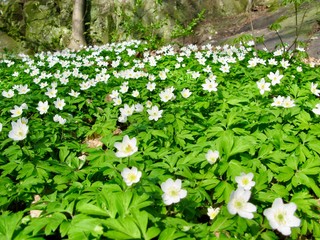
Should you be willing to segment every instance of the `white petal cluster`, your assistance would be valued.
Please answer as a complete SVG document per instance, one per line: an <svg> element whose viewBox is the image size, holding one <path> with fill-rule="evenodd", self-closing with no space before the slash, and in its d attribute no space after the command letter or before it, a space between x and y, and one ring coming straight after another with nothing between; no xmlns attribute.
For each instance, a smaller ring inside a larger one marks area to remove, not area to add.
<svg viewBox="0 0 320 240"><path fill-rule="evenodd" d="M270 105L273 106L279 107L290 108L296 106L293 99L292 100L290 96L287 97L279 96L278 97L274 97L273 99L273 103Z"/></svg>
<svg viewBox="0 0 320 240"><path fill-rule="evenodd" d="M208 151L205 156L207 160L210 164L213 164L218 160L219 156L219 151L215 150L216 151L209 150Z"/></svg>
<svg viewBox="0 0 320 240"><path fill-rule="evenodd" d="M122 158L127 157L132 155L136 152L138 151L137 145L137 141L135 137L131 139L130 139L128 135L125 135L122 141L123 142L116 142L114 145L114 146L118 151L117 150L116 155L118 158Z"/></svg>
<svg viewBox="0 0 320 240"><path fill-rule="evenodd" d="M301 220L295 216L294 217L295 210L296 212L297 207L295 203L292 203L284 204L282 199L280 198L276 198L273 203L271 208L265 209L263 213L266 217L268 219L269 223L272 228L277 230L282 233L282 234L287 236L291 234L291 227L299 227L301 222Z"/></svg>
<svg viewBox="0 0 320 240"><path fill-rule="evenodd" d="M219 213L220 211L220 208L214 208L210 206L207 210L207 214L212 221Z"/></svg>
<svg viewBox="0 0 320 240"><path fill-rule="evenodd" d="M47 112L49 108L49 106L48 101L43 102L41 101L38 102L38 107L36 108L39 112L41 115L47 113Z"/></svg>
<svg viewBox="0 0 320 240"><path fill-rule="evenodd" d="M238 188L237 190L232 192L230 198L230 200L227 206L229 213L233 215L237 214L242 217L244 218L251 219L254 217L253 213L257 211L257 207L251 203L249 203L250 195L251 197L251 192L246 190L243 188Z"/></svg>
<svg viewBox="0 0 320 240"><path fill-rule="evenodd" d="M53 121L56 122L60 123L58 124L64 125L66 123L66 119L65 119L61 116L57 114L53 117Z"/></svg>
<svg viewBox="0 0 320 240"><path fill-rule="evenodd" d="M318 86L319 85L312 82L311 84L311 88L310 86L311 90L310 88L311 91L314 95L319 96L320 96L320 89L317 89Z"/></svg>
<svg viewBox="0 0 320 240"><path fill-rule="evenodd" d="M214 92L218 91L217 87L218 85L218 83L213 79L206 79L204 84L202 84L202 89L206 91L211 92L213 91Z"/></svg>
<svg viewBox="0 0 320 240"><path fill-rule="evenodd" d="M162 194L162 198L164 202L165 205L171 205L171 204L180 202L181 199L186 197L187 195L187 191L183 189L182 188L182 181L179 179L174 180L170 178L161 184L161 188L164 193Z"/></svg>
<svg viewBox="0 0 320 240"><path fill-rule="evenodd" d="M176 89L174 87L170 87L168 88L164 89L166 90L161 91L159 95L162 102L167 102L174 99L175 97L174 93L172 92Z"/></svg>
<svg viewBox="0 0 320 240"><path fill-rule="evenodd" d="M261 79L261 80L257 82L257 86L259 90L261 95L262 95L266 92L271 90L270 87L271 84L267 82L266 82L264 78Z"/></svg>
<svg viewBox="0 0 320 240"><path fill-rule="evenodd" d="M272 81L271 84L274 85L279 84L281 79L283 78L283 75L280 74L279 71L278 69L275 73L271 72L266 76Z"/></svg>
<svg viewBox="0 0 320 240"><path fill-rule="evenodd" d="M137 169L136 167L132 167L131 169L129 168L124 168L122 172L121 173L121 177L122 175L123 179L127 186L130 186L134 184L135 183L139 182L142 175L142 172Z"/></svg>
<svg viewBox="0 0 320 240"><path fill-rule="evenodd" d="M157 120L162 117L162 114L163 110L159 110L158 106L152 106L152 108L147 110L147 111L149 115L148 119L149 117L149 120L159 121Z"/></svg>
<svg viewBox="0 0 320 240"><path fill-rule="evenodd" d="M238 188L243 188L245 190L251 190L252 187L255 186L255 182L252 180L254 176L254 174L250 172L250 173L247 174L243 173L242 172L240 176L236 176L235 179L235 180L238 184Z"/></svg>
<svg viewBox="0 0 320 240"><path fill-rule="evenodd" d="M8 137L14 140L15 141L19 141L25 139L27 135L29 127L27 125L27 120L23 118L24 119L19 119L15 122L11 122L12 128L12 129L9 133Z"/></svg>
<svg viewBox="0 0 320 240"><path fill-rule="evenodd" d="M316 104L315 108L311 110L313 111L311 112L313 112L318 115L320 115L320 104Z"/></svg>

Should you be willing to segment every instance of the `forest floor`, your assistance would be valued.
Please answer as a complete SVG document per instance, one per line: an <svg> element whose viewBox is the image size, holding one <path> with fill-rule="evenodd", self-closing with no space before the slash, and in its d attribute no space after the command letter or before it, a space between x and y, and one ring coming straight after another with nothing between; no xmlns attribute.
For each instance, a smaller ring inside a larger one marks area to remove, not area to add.
<svg viewBox="0 0 320 240"><path fill-rule="evenodd" d="M269 50L274 50L281 42L281 40L291 46L296 37L296 22L293 5L278 8L276 11L265 7L258 7L252 10L251 12L231 17L214 17L214 16L206 18L196 29L194 35L184 39L185 43L191 42L202 45L209 43L213 45L221 45L231 43L237 38L244 34L250 34L256 37L263 36L265 40L263 44L258 44L256 47L260 49L265 47ZM300 28L299 33L298 40L306 44L306 50L310 59L320 64L320 0L311 3L303 4L298 12L298 27ZM280 18L284 20L278 22L282 27L278 36L275 31L268 30L270 25Z"/></svg>

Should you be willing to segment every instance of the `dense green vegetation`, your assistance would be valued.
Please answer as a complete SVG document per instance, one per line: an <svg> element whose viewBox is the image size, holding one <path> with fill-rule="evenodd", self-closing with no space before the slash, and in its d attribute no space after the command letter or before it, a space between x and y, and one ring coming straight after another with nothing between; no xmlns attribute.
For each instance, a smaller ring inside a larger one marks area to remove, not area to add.
<svg viewBox="0 0 320 240"><path fill-rule="evenodd" d="M220 47L188 45L177 50L168 45L152 52L147 44L137 41L131 41L97 47L88 47L80 51L43 52L31 57L24 55L0 61L1 88L0 112L0 235L2 239L145 239L214 239L219 238L260 239L283 239L283 235L292 239L320 237L319 209L320 131L319 119L320 105L318 88L320 68L283 55L282 49L272 52L254 50L252 42L236 47L227 45ZM298 48L298 55L305 50Z"/></svg>

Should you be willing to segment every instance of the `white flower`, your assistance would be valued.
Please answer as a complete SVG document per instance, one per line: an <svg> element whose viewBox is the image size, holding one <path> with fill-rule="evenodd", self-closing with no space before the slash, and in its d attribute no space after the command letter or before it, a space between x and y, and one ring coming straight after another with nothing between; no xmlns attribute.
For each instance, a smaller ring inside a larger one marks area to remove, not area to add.
<svg viewBox="0 0 320 240"><path fill-rule="evenodd" d="M145 104L147 108L150 108L152 105L152 103L149 99L148 102L147 100Z"/></svg>
<svg viewBox="0 0 320 240"><path fill-rule="evenodd" d="M271 65L278 65L278 62L273 58L272 58L268 60L268 64Z"/></svg>
<svg viewBox="0 0 320 240"><path fill-rule="evenodd" d="M287 68L290 66L289 61L287 60L282 59L280 62L280 63L282 66L282 67L286 69Z"/></svg>
<svg viewBox="0 0 320 240"><path fill-rule="evenodd" d="M27 124L28 123L28 119L24 117L22 117L20 121L22 124Z"/></svg>
<svg viewBox="0 0 320 240"><path fill-rule="evenodd" d="M118 90L113 90L111 94L110 95L111 98L113 99L118 97L119 95L119 94Z"/></svg>
<svg viewBox="0 0 320 240"><path fill-rule="evenodd" d="M206 154L205 156L207 160L210 164L214 164L217 160L219 157L219 151L215 150L216 151L209 150Z"/></svg>
<svg viewBox="0 0 320 240"><path fill-rule="evenodd" d="M15 105L14 107L15 108L9 111L12 113L11 117L16 117L20 116L23 112L23 105L19 106Z"/></svg>
<svg viewBox="0 0 320 240"><path fill-rule="evenodd" d="M282 49L277 49L279 50L274 51L273 55L276 56L278 56L282 55L283 51Z"/></svg>
<svg viewBox="0 0 320 240"><path fill-rule="evenodd" d="M124 168L122 172L121 171L121 175L127 186L130 186L135 183L139 182L140 179L142 175L142 172L137 169L136 167L132 167L131 169L129 168Z"/></svg>
<svg viewBox="0 0 320 240"><path fill-rule="evenodd" d="M73 90L73 89L68 93L70 96L77 97L81 94L80 93Z"/></svg>
<svg viewBox="0 0 320 240"><path fill-rule="evenodd" d="M115 97L117 98L113 98L113 99L114 104L112 105L116 106L121 105L122 101L122 98L120 97Z"/></svg>
<svg viewBox="0 0 320 240"><path fill-rule="evenodd" d="M126 93L127 92L129 88L128 85L123 84L123 85L120 86L120 92L122 93Z"/></svg>
<svg viewBox="0 0 320 240"><path fill-rule="evenodd" d="M135 109L135 112L142 112L144 108L142 104L139 103L134 105Z"/></svg>
<svg viewBox="0 0 320 240"><path fill-rule="evenodd" d="M256 212L257 209L256 206L251 203L248 202L252 193L249 191L247 191L242 188L238 188L237 190L232 192L230 198L230 200L227 206L229 213L233 215L238 214L242 217L244 218L251 219L254 217L253 212Z"/></svg>
<svg viewBox="0 0 320 240"><path fill-rule="evenodd" d="M201 76L199 72L195 71L193 71L192 73L191 71L192 78L195 79L199 78Z"/></svg>
<svg viewBox="0 0 320 240"><path fill-rule="evenodd" d="M243 173L242 172L240 176L236 176L235 179L235 180L238 184L238 188L240 188L240 187L244 189L245 190L250 190L255 184L254 180L253 182L252 180L254 176L251 172L247 174Z"/></svg>
<svg viewBox="0 0 320 240"><path fill-rule="evenodd" d="M257 87L259 88L261 96L262 95L264 94L264 92L269 91L270 91L270 83L265 82L265 80L263 77L261 80L257 82Z"/></svg>
<svg viewBox="0 0 320 240"><path fill-rule="evenodd" d="M187 191L181 188L182 183L180 179L175 180L175 181L170 178L161 184L161 188L164 193L163 192L162 198L164 202L165 205L170 205L173 203L178 203L180 200L181 199L186 197L187 195Z"/></svg>
<svg viewBox="0 0 320 240"><path fill-rule="evenodd" d="M159 76L161 80L165 80L167 78L166 71L161 71L160 73L159 71Z"/></svg>
<svg viewBox="0 0 320 240"><path fill-rule="evenodd" d="M221 66L220 69L223 73L229 73L230 71L230 66L227 64L225 64Z"/></svg>
<svg viewBox="0 0 320 240"><path fill-rule="evenodd" d="M296 68L297 72L302 72L303 70L301 66L299 66Z"/></svg>
<svg viewBox="0 0 320 240"><path fill-rule="evenodd" d="M0 123L0 132L1 132L3 127L2 123Z"/></svg>
<svg viewBox="0 0 320 240"><path fill-rule="evenodd" d="M14 140L15 141L17 141L25 139L28 132L28 127L24 121L22 120L24 119L18 119L17 122L11 122L12 128L12 129L9 133L8 137Z"/></svg>
<svg viewBox="0 0 320 240"><path fill-rule="evenodd" d="M283 103L282 101L282 106L285 108L290 108L295 106L294 102L295 101L291 99L289 95L288 97L284 98Z"/></svg>
<svg viewBox="0 0 320 240"><path fill-rule="evenodd" d="M158 106L153 106L152 108L147 110L147 111L149 115L149 120L153 120L156 121L163 116L162 115L163 110L159 110Z"/></svg>
<svg viewBox="0 0 320 240"><path fill-rule="evenodd" d="M213 208L210 206L207 210L207 214L212 221L219 213L220 211L220 208Z"/></svg>
<svg viewBox="0 0 320 240"><path fill-rule="evenodd" d="M39 101L38 106L36 109L40 112L41 115L47 113L47 112L49 108L48 101L42 102L43 101Z"/></svg>
<svg viewBox="0 0 320 240"><path fill-rule="evenodd" d="M10 89L11 90L6 91L2 91L2 96L8 98L12 98L14 95L14 91Z"/></svg>
<svg viewBox="0 0 320 240"><path fill-rule="evenodd" d="M161 101L166 102L170 101L168 100L173 100L175 97L174 93L173 95L174 88L172 87L168 88L164 89L166 90L161 91L159 95L161 100Z"/></svg>
<svg viewBox="0 0 320 240"><path fill-rule="evenodd" d="M123 123L127 122L127 116L121 115L118 117L118 122Z"/></svg>
<svg viewBox="0 0 320 240"><path fill-rule="evenodd" d="M126 105L125 103L123 108L120 108L120 111L122 116L126 116L126 117L130 116L134 113L135 107L133 104L131 107L127 104Z"/></svg>
<svg viewBox="0 0 320 240"><path fill-rule="evenodd" d="M19 73L18 72L14 72L12 75L12 76L17 77L19 76Z"/></svg>
<svg viewBox="0 0 320 240"><path fill-rule="evenodd" d="M57 82L52 82L51 85L52 88L56 88L57 86Z"/></svg>
<svg viewBox="0 0 320 240"><path fill-rule="evenodd" d="M315 113L315 114L320 115L320 104L316 104L315 108L311 110Z"/></svg>
<svg viewBox="0 0 320 240"><path fill-rule="evenodd" d="M39 85L41 89L42 89L48 86L48 83L46 82L41 82L43 83L39 83L41 84Z"/></svg>
<svg viewBox="0 0 320 240"><path fill-rule="evenodd" d="M152 82L148 82L146 86L147 88L147 90L152 91L156 88L156 83Z"/></svg>
<svg viewBox="0 0 320 240"><path fill-rule="evenodd" d="M118 151L116 152L116 156L120 158L122 158L130 156L136 152L138 151L136 138L135 137L131 139L127 136L129 135L125 135L122 142L116 142L114 145L114 146Z"/></svg>
<svg viewBox="0 0 320 240"><path fill-rule="evenodd" d="M50 98L55 98L57 93L57 89L53 87L54 88L47 88L47 92L44 94L46 95Z"/></svg>
<svg viewBox="0 0 320 240"><path fill-rule="evenodd" d="M205 82L205 84L202 84L203 90L209 91L209 92L213 91L217 91L217 88L218 84L213 80L206 79Z"/></svg>
<svg viewBox="0 0 320 240"><path fill-rule="evenodd" d="M66 119L62 118L60 115L56 114L53 118L54 122L60 122L58 123L62 125L66 123Z"/></svg>
<svg viewBox="0 0 320 240"><path fill-rule="evenodd" d="M311 91L314 95L319 96L320 96L320 91L318 88L317 90L318 84L316 83L315 85L312 81L311 86Z"/></svg>
<svg viewBox="0 0 320 240"><path fill-rule="evenodd" d="M139 95L139 91L138 90L134 90L132 93L133 98L134 97L138 97Z"/></svg>
<svg viewBox="0 0 320 240"><path fill-rule="evenodd" d="M19 85L17 88L18 94L25 94L31 90L29 89L27 84L24 85Z"/></svg>
<svg viewBox="0 0 320 240"><path fill-rule="evenodd" d="M251 68L257 66L258 62L259 64L259 59L255 57L253 58L252 58L247 62L249 63L248 67Z"/></svg>
<svg viewBox="0 0 320 240"><path fill-rule="evenodd" d="M63 109L66 104L64 99L57 98L56 102L55 100L54 103L55 107L60 110L64 110Z"/></svg>
<svg viewBox="0 0 320 240"><path fill-rule="evenodd" d="M277 96L279 97L274 97L273 100L273 104L272 102L271 106L282 106L284 99L284 97L282 96Z"/></svg>
<svg viewBox="0 0 320 240"><path fill-rule="evenodd" d="M185 87L181 92L182 97L187 98L193 93L188 89L185 89Z"/></svg>
<svg viewBox="0 0 320 240"><path fill-rule="evenodd" d="M297 208L296 204L294 203L283 204L282 198L278 198L273 201L272 207L264 210L263 215L265 215L268 220L270 225L272 228L277 230L282 233L282 234L287 236L291 234L291 227L299 227L301 220L295 216L294 215L295 212Z"/></svg>
<svg viewBox="0 0 320 240"><path fill-rule="evenodd" d="M274 85L279 84L281 79L283 78L283 75L280 75L279 71L278 69L275 73L271 72L267 75L270 80L272 81L271 84Z"/></svg>

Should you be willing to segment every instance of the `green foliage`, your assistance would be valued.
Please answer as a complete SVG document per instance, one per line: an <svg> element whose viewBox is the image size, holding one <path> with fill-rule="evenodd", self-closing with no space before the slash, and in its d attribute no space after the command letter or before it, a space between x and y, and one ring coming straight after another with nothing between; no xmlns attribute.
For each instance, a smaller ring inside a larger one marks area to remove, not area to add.
<svg viewBox="0 0 320 240"><path fill-rule="evenodd" d="M0 122L2 127L0 133L0 237L6 239L42 239L46 238L91 239L213 239L217 238L262 239L283 239L281 233L271 228L262 211L270 207L276 198L282 198L285 203L292 202L298 207L295 214L301 221L300 226L292 228L291 239L318 238L320 233L319 214L319 174L320 166L318 94L317 86L320 69L303 63L294 58L286 58L272 52L256 51L245 43L239 47L229 46L213 49L209 46L198 47L191 44L176 51L170 45L154 51L148 50L148 43L132 41L92 47L76 52L67 50L54 53L40 53L31 57L22 55L18 58L0 60L1 81ZM251 190L250 202L258 208L251 220L230 213L228 206L231 194L238 186L236 178L243 173L252 173L255 184ZM181 179L183 189L187 191L187 196L176 203L169 205L164 205L162 184L169 179ZM138 151L128 157L118 158L116 144L120 143L126 135L136 139ZM14 140L9 134L15 122L22 117L28 118L28 132L23 140ZM123 169L136 167L143 176L129 187L124 180ZM269 74L278 71L282 77L280 83L270 85L270 89L262 93L257 84L263 77L268 84L272 81ZM119 118L126 105L137 107L135 111L124 120ZM275 106L275 98L281 96L290 97L292 104ZM156 119L152 119L150 103L164 112ZM215 79L216 90L208 91L204 85L208 79ZM214 163L209 161L207 155L209 150L218 151L219 155ZM43 115L39 109L39 101L48 101L49 108ZM20 106L27 103L20 116L12 116L15 106ZM209 207L220 209L219 213L211 220L208 215ZM64 99L66 104L61 111L55 102L58 98ZM48 95L49 88L57 89L57 95L51 99ZM30 91L24 94L18 91L25 83ZM166 100L162 95L171 91L174 96ZM156 88L151 91L147 83L156 83ZM9 90L13 90L15 96L5 97ZM57 114L67 122L55 121ZM76 97L70 95L72 89L80 94ZM182 94L187 89L191 91L190 97ZM116 97L121 97L121 104L116 101ZM276 65L270 63L270 59L276 60Z"/></svg>
<svg viewBox="0 0 320 240"><path fill-rule="evenodd" d="M176 38L185 37L191 35L194 31L195 27L204 19L205 11L205 9L198 13L198 14L196 18L192 19L193 20L189 23L188 24L182 23L177 22L174 29L173 29L171 37L174 39Z"/></svg>

